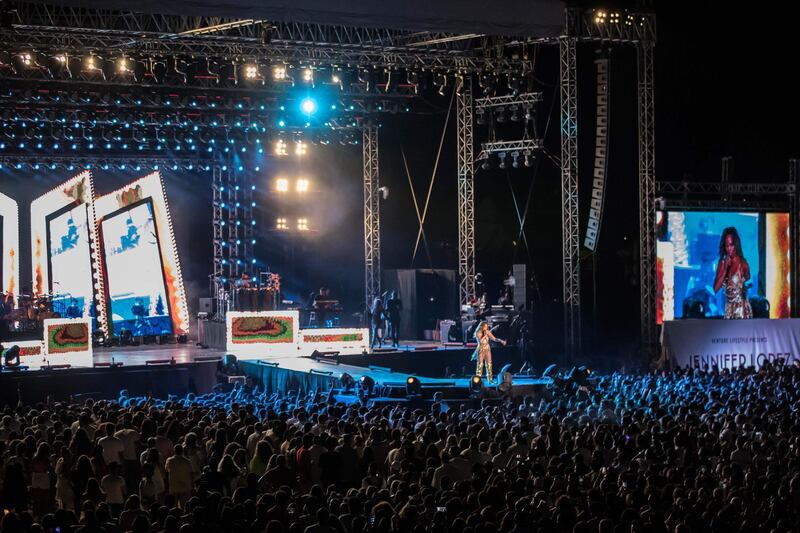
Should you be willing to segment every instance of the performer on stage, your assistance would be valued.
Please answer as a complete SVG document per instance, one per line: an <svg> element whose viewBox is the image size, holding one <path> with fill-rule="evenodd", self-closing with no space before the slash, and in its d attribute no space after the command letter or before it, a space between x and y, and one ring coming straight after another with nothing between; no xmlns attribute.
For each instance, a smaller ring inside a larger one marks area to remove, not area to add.
<svg viewBox="0 0 800 533"><path fill-rule="evenodd" d="M724 315L724 319L747 319L752 318L752 311L747 297L745 284L750 278L750 268L742 253L741 242L737 230L732 226L724 229L720 240L719 249L720 258L718 263L714 289L715 294L724 286L726 299Z"/></svg>
<svg viewBox="0 0 800 533"><path fill-rule="evenodd" d="M397 291L393 291L387 302L386 307L387 331L387 336L392 342L394 348L399 347L399 332L401 317L401 313L403 309L403 304L397 294Z"/></svg>
<svg viewBox="0 0 800 533"><path fill-rule="evenodd" d="M495 337L490 330L488 322L482 321L475 334L478 345L472 355L472 360L477 360L476 376L480 377L483 372L483 367L485 362L487 372L488 382L493 384L492 377L492 357L490 341L500 342L505 347L506 341Z"/></svg>
<svg viewBox="0 0 800 533"><path fill-rule="evenodd" d="M371 348L374 347L377 341L379 347L382 347L384 337L385 319L385 311L382 298L380 296L376 296L370 310L371 328Z"/></svg>

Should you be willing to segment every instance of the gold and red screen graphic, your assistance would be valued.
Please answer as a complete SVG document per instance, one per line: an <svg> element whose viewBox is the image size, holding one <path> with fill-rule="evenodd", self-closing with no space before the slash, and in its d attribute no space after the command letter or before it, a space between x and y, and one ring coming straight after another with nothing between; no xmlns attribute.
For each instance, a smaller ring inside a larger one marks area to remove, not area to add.
<svg viewBox="0 0 800 533"><path fill-rule="evenodd" d="M84 323L71 323L69 324L59 324L49 326L47 332L48 352L51 354L58 354L76 352L84 352L89 350L89 335L88 324Z"/></svg>
<svg viewBox="0 0 800 533"><path fill-rule="evenodd" d="M344 342L355 342L363 340L363 333L343 333L341 334L319 334L303 335L304 342L311 343L321 343Z"/></svg>
<svg viewBox="0 0 800 533"><path fill-rule="evenodd" d="M20 347L20 357L24 357L37 356L42 355L42 348L41 343L37 346L32 346Z"/></svg>
<svg viewBox="0 0 800 533"><path fill-rule="evenodd" d="M234 344L276 343L294 343L294 319L290 316L249 316L232 318L231 339Z"/></svg>
<svg viewBox="0 0 800 533"><path fill-rule="evenodd" d="M791 271L790 264L790 245L789 228L790 218L788 213L769 213L766 217L766 297L770 304L770 318L790 318L790 293L791 289L790 280Z"/></svg>

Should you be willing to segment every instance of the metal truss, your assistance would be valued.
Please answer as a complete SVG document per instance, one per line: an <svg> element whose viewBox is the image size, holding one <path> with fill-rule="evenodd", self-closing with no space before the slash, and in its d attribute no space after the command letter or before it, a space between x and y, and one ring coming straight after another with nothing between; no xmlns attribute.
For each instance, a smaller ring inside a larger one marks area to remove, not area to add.
<svg viewBox="0 0 800 533"><path fill-rule="evenodd" d="M542 92L536 92L534 93L523 93L516 95L509 95L488 97L475 99L475 107L476 111L482 109L493 107L517 105L530 107L542 101Z"/></svg>
<svg viewBox="0 0 800 533"><path fill-rule="evenodd" d="M36 170L41 168L74 170L81 168L86 169L159 170L201 170L212 171L216 164L213 160L204 158L145 157L93 156L59 156L47 155L15 154L0 154L0 165L30 168Z"/></svg>
<svg viewBox="0 0 800 533"><path fill-rule="evenodd" d="M465 77L461 92L456 96L457 102L457 154L458 158L457 171L458 223L459 281L459 300L461 305L467 305L476 298L475 283L476 268L475 245L474 157L473 84L471 77Z"/></svg>
<svg viewBox="0 0 800 533"><path fill-rule="evenodd" d="M153 56L181 55L196 58L239 58L243 60L328 65L352 65L391 68L425 69L456 73L488 71L498 74L530 71L531 61L504 57L502 38L474 34L462 35L443 33L417 32L313 24L254 21L250 24L227 24L235 19L154 15L7 1L7 9L16 13L11 28L0 32L0 43L7 48L21 47L28 49L65 53L84 53L90 50L134 53L141 52Z"/></svg>
<svg viewBox="0 0 800 533"><path fill-rule="evenodd" d="M225 166L221 167L215 166L213 170L212 186L213 196L212 204L213 214L213 247L214 251L212 280L217 294L226 288L229 282L241 277L244 273L253 274L253 256L255 233L255 219L253 215L253 188L248 175L244 173L237 173Z"/></svg>
<svg viewBox="0 0 800 533"><path fill-rule="evenodd" d="M412 46L424 47L445 52L471 49L474 45L464 40L480 40L484 36L473 34L463 35L435 32L415 32L385 29L257 20L242 20L229 18L131 13L104 9L82 8L17 1L5 1L5 6L17 16L11 21L16 24L56 27L90 28L140 33L179 34L189 35L212 34L222 37L236 37L262 40L266 37L270 42L279 41L335 44L343 46L401 47Z"/></svg>
<svg viewBox="0 0 800 533"><path fill-rule="evenodd" d="M796 159L791 159L789 172L790 180L793 189L788 196L790 200L790 243L791 249L790 253L791 287L791 312L793 317L800 317L800 189L800 160Z"/></svg>
<svg viewBox="0 0 800 533"><path fill-rule="evenodd" d="M640 285L641 297L641 339L643 351L651 360L656 354L657 339L656 318L656 258L655 235L655 177L654 110L654 86L653 41L638 44L637 49L639 168L638 167L639 187Z"/></svg>
<svg viewBox="0 0 800 533"><path fill-rule="evenodd" d="M579 253L580 249L578 195L578 142L576 56L576 48L577 40L573 37L562 37L559 41L560 55L561 135L561 181L562 203L562 271L563 289L565 353L568 363L580 352L581 346L580 270Z"/></svg>
<svg viewBox="0 0 800 533"><path fill-rule="evenodd" d="M612 9L590 9L568 8L574 12L573 18L577 23L574 34L581 40L636 44L645 43L654 43L656 39L656 17L654 13L616 10Z"/></svg>
<svg viewBox="0 0 800 533"><path fill-rule="evenodd" d="M694 196L703 195L714 196L718 206L722 197L728 195L739 195L751 197L766 196L772 195L781 196L787 201L788 195L795 194L797 183L791 181L787 183L758 183L704 182L660 181L655 184L655 191L657 195L668 196L679 195Z"/></svg>
<svg viewBox="0 0 800 533"><path fill-rule="evenodd" d="M495 142L481 143L481 150L476 160L480 161L488 158L490 154L496 153L517 151L522 152L532 152L543 147L543 139L524 139L513 141L499 141Z"/></svg>
<svg viewBox="0 0 800 533"><path fill-rule="evenodd" d="M374 126L368 126L363 129L363 141L362 145L363 157L364 222L365 278L365 296L367 309L371 306L374 297L380 294L381 288L380 234L379 177L378 128Z"/></svg>

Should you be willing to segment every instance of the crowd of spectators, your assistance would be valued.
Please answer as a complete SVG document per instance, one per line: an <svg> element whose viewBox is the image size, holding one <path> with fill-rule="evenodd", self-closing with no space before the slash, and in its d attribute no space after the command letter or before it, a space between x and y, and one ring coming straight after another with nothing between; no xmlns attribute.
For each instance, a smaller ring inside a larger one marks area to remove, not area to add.
<svg viewBox="0 0 800 533"><path fill-rule="evenodd" d="M122 396L114 400L38 404L3 408L0 423L1 532L89 533L100 532L168 533L253 532L357 533L362 532L438 532L715 533L800 531L800 368L778 364L755 371L717 372L683 371L645 375L614 374L602 376L581 387L563 383L540 396L456 404L438 401L418 410L402 404L370 406L363 399L347 404L326 393L267 395L242 390L162 400Z"/></svg>

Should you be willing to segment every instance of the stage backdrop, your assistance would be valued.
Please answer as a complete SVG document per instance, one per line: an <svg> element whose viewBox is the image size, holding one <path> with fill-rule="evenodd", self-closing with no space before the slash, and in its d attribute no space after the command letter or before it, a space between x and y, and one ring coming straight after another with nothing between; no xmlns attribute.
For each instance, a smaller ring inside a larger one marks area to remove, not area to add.
<svg viewBox="0 0 800 533"><path fill-rule="evenodd" d="M742 366L753 366L758 368L765 362L783 358L788 365L800 359L800 319L789 319L713 320L696 319L690 320L665 321L663 345L670 363L675 367L733 369Z"/></svg>
<svg viewBox="0 0 800 533"><path fill-rule="evenodd" d="M2 256L0 263L0 291L9 295L13 298L18 292L17 284L19 275L19 234L18 205L16 201L0 193L0 252Z"/></svg>

